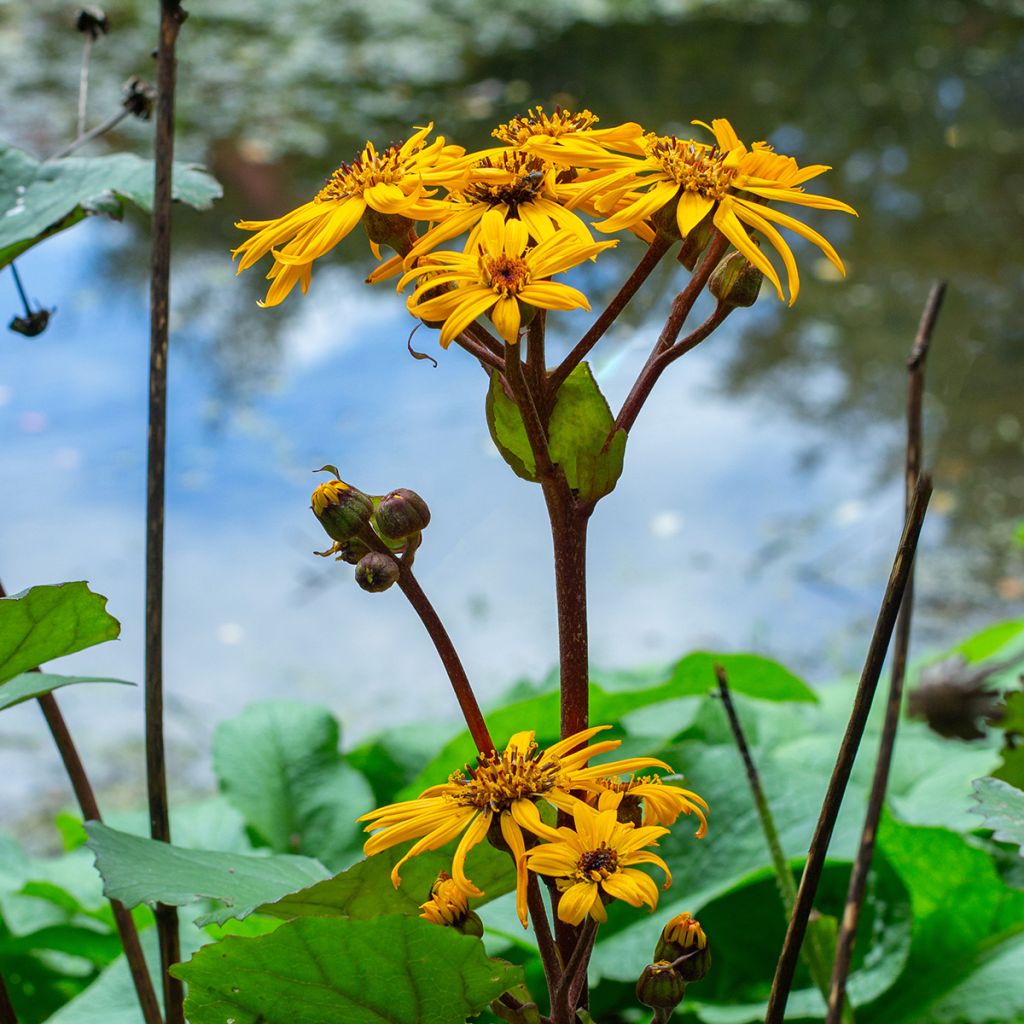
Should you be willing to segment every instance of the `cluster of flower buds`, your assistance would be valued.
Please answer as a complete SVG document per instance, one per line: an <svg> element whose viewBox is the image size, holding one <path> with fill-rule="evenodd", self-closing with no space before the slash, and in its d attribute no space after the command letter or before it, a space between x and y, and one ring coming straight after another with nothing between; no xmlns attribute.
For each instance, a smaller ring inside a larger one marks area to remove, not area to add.
<svg viewBox="0 0 1024 1024"><path fill-rule="evenodd" d="M699 922L687 912L674 916L664 927L654 952L654 962L646 966L638 981L636 991L638 1000L656 1011L656 1019L667 1019L673 1009L683 1000L687 984L702 980L707 974L711 965L711 955L708 939Z"/></svg>
<svg viewBox="0 0 1024 1024"><path fill-rule="evenodd" d="M334 466L327 465L318 470L332 473L335 478L317 486L312 494L311 505L314 514L334 543L324 552L314 552L322 557L334 556L339 560L355 566L355 578L360 587L369 592L381 592L388 589L400 578L402 565L410 566L421 541L422 530L430 523L430 513L427 504L415 491L401 487L381 496L371 496L343 481Z"/></svg>

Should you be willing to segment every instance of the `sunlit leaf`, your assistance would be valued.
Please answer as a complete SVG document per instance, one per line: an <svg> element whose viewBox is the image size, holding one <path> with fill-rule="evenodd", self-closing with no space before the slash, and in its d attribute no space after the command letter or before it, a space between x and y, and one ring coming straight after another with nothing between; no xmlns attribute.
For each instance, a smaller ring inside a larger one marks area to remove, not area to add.
<svg viewBox="0 0 1024 1024"><path fill-rule="evenodd" d="M505 393L500 373L493 371L486 401L486 417L492 438L501 455L518 476L532 482L537 481L536 464L521 415L517 406Z"/></svg>
<svg viewBox="0 0 1024 1024"><path fill-rule="evenodd" d="M103 677L66 676L37 672L27 672L16 676L4 683L0 683L0 710L7 708L65 686L83 684L106 683L114 683L131 686L135 684L125 680Z"/></svg>
<svg viewBox="0 0 1024 1024"><path fill-rule="evenodd" d="M51 660L118 637L120 625L106 610L107 598L90 591L85 581L60 584L36 586L17 594L0 599L0 684Z"/></svg>
<svg viewBox="0 0 1024 1024"><path fill-rule="evenodd" d="M487 958L480 940L411 917L381 917L362 921L339 918L301 918L287 923L268 935L250 939L230 938L204 948L187 963L174 966L171 971L189 984L185 1011L192 1024L297 1024L323 1024L327 1021L364 1024L462 1024L504 991L522 982L522 968Z"/></svg>
<svg viewBox="0 0 1024 1024"><path fill-rule="evenodd" d="M1000 779L988 777L974 781L975 794L978 804L972 811L982 817L985 827L993 830L993 836L996 840L1016 844L1024 857L1024 791Z"/></svg>

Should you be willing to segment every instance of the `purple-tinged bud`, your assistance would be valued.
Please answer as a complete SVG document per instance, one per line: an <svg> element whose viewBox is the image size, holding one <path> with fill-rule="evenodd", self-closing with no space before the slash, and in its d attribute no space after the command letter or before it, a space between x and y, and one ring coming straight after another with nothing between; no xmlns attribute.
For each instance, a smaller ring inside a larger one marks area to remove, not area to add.
<svg viewBox="0 0 1024 1024"><path fill-rule="evenodd" d="M384 553L371 551L360 559L355 570L356 581L361 588L369 592L382 592L388 589L398 580L400 573L400 567L393 557Z"/></svg>
<svg viewBox="0 0 1024 1024"><path fill-rule="evenodd" d="M386 541L397 541L418 533L430 523L430 513L426 501L415 492L406 488L398 488L385 495L381 500L374 517L378 532Z"/></svg>
<svg viewBox="0 0 1024 1024"><path fill-rule="evenodd" d="M642 1003L654 1009L670 1010L676 1007L684 999L686 982L669 962L659 961L645 967L637 983L636 990L637 999Z"/></svg>

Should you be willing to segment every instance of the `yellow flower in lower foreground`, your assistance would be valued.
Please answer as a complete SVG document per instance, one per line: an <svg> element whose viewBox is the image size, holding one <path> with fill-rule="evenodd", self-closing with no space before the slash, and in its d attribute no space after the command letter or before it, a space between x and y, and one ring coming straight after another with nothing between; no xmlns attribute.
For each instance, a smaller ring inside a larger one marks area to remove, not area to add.
<svg viewBox="0 0 1024 1024"><path fill-rule="evenodd" d="M666 876L665 889L671 884L671 874L664 860L642 848L657 844L656 840L670 831L666 828L655 826L638 826L617 822L615 810L595 811L584 804L573 812L575 830L564 827L558 829L559 839L527 851L527 867L534 872L555 877L562 893L557 910L559 920L578 926L588 914L600 923L608 920L604 905L604 897L620 899L635 907L646 904L653 912L658 902L658 889L650 877L632 865L653 864L662 869Z"/></svg>
<svg viewBox="0 0 1024 1024"><path fill-rule="evenodd" d="M519 220L505 220L503 213L494 208L485 213L462 253L439 251L427 256L401 278L399 290L417 277L422 279L407 302L410 312L424 321L443 322L440 340L444 348L477 318L487 313L503 339L510 344L516 344L523 319L523 306L548 309L591 309L585 295L576 289L548 278L592 258L615 242L582 242L577 234L561 228L532 248L527 225Z"/></svg>
<svg viewBox="0 0 1024 1024"><path fill-rule="evenodd" d="M364 852L369 857L411 839L418 839L395 866L390 876L396 888L400 883L400 869L407 860L425 851L437 849L461 835L453 857L452 878L469 896L483 895L465 874L466 855L496 827L515 860L517 875L517 910L525 928L527 920L526 897L526 834L561 841L560 833L542 821L536 802L542 800L563 811L572 812L584 804L571 794L606 774L614 776L651 767L670 768L662 762L651 758L631 758L585 768L588 759L619 747L621 740L607 740L585 746L597 734L610 726L595 726L570 736L544 749L538 749L532 730L514 734L503 752L480 753L476 766L452 773L447 783L426 789L418 799L387 805L358 818L373 835L365 842Z"/></svg>
<svg viewBox="0 0 1024 1024"><path fill-rule="evenodd" d="M643 812L642 823L646 825L673 825L680 814L695 814L701 823L695 835L702 839L706 834L708 805L697 793L666 783L659 776L640 776L623 782L613 779L598 779L588 785L589 794L588 801L602 811L609 809L619 809L623 801L634 802L634 807L642 801Z"/></svg>

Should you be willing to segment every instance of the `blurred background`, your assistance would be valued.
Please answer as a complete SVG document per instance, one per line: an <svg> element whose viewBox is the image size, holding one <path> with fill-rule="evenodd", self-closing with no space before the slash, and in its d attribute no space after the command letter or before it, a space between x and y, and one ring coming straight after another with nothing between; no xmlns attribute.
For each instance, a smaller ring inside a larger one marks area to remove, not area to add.
<svg viewBox="0 0 1024 1024"><path fill-rule="evenodd" d="M494 451L483 417L486 376L461 350L441 351L425 329L413 341L439 363L413 360L405 347L413 322L390 288L362 285L372 262L360 236L317 264L310 294L261 311L261 270L235 278L229 250L243 238L235 219L274 217L308 199L368 138L383 146L427 122L466 148L487 145L492 127L536 103L591 108L606 126L633 119L656 131L691 135L690 120L727 116L745 141L764 138L802 162L833 165L813 186L852 203L861 217L813 216L847 261L845 282L809 246L797 246L804 286L792 310L767 293L663 377L630 437L624 476L592 521L590 621L594 664L613 668L670 661L689 649L755 649L820 682L860 668L902 519L905 359L932 280L950 282L928 366L927 459L937 483L919 562L915 653L940 650L987 622L1024 614L1024 549L1014 538L1024 515L1024 352L1020 314L1024 196L1024 7L1010 0L690 2L682 0L527 0L419 2L221 0L192 6L180 38L178 158L206 164L224 184L225 197L210 213L177 212L172 289L165 655L173 797L207 788L211 727L253 700L282 697L326 703L343 719L346 745L389 722L454 721L454 703L428 640L398 592L368 596L353 585L350 568L311 555L328 543L308 509L313 469L329 461L366 491L410 486L428 498L434 516L416 565L485 702L519 679L544 677L557 659L549 541L540 490L514 477ZM133 214L123 224L95 218L40 245L17 262L30 297L58 310L43 336L0 335L0 577L11 594L34 584L86 578L124 625L121 641L74 656L77 672L141 680L148 325L148 223ZM0 5L1 137L43 157L73 137L82 44L74 5L40 0ZM113 689L60 696L106 806L133 803L141 792L141 692ZM36 706L29 703L0 718L0 821L46 820L69 796ZM90 74L89 125L118 111L121 83L133 73L153 80L156 3L108 2L111 32L95 44ZM593 367L614 409L623 399L685 274L670 260L596 349ZM626 242L577 277L598 311L641 253ZM151 124L130 120L82 152L151 151ZM557 320L553 356L574 342L591 319L577 313ZM6 321L21 311L9 270L0 274L0 313Z"/></svg>

